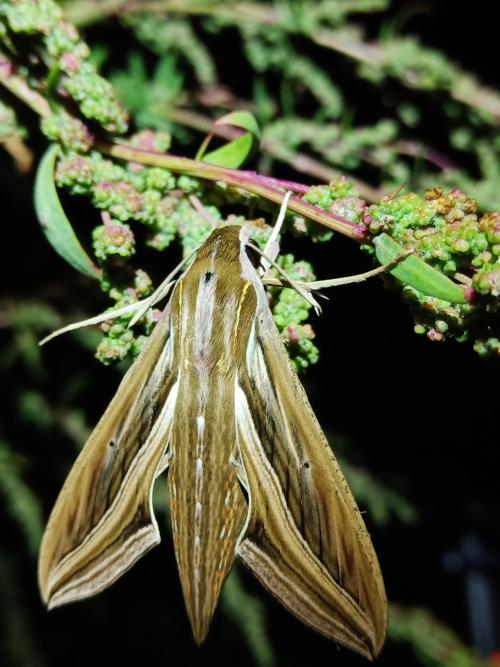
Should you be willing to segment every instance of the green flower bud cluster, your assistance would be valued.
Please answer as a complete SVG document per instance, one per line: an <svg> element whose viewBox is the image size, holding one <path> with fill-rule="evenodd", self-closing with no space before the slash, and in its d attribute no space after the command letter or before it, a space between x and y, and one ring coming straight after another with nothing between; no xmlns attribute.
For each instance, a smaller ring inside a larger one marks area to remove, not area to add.
<svg viewBox="0 0 500 667"><path fill-rule="evenodd" d="M42 119L41 124L42 132L50 139L60 143L67 148L78 153L86 153L91 149L94 138L84 123L61 108L55 113Z"/></svg>
<svg viewBox="0 0 500 667"><path fill-rule="evenodd" d="M110 219L105 224L94 228L92 235L93 239L93 245L95 256L99 259L105 261L111 256L129 257L135 253L135 238L129 226L114 220Z"/></svg>
<svg viewBox="0 0 500 667"><path fill-rule="evenodd" d="M151 293L153 288L152 281L150 277L146 272L141 269L138 269L135 274L134 283L134 288L136 296L141 299L146 297Z"/></svg>
<svg viewBox="0 0 500 667"><path fill-rule="evenodd" d="M485 235L488 246L484 241L484 237L482 237L482 247L484 248L477 253L472 261L472 265L479 268L473 277L472 286L477 292L483 295L490 295L494 297L500 297L500 213L495 213L485 214L479 221L479 231Z"/></svg>
<svg viewBox="0 0 500 667"><path fill-rule="evenodd" d="M21 2L13 2L10 0L3 0L0 4L0 15L6 19L9 27L13 32L30 34L38 32L47 35L62 18L62 10L55 2L43 0L25 0Z"/></svg>
<svg viewBox="0 0 500 667"><path fill-rule="evenodd" d="M147 201L153 197L144 198L140 192L129 182L124 180L115 182L111 181L101 181L95 184L93 188L93 204L98 208L109 212L110 215L121 221L139 218L144 204L149 210L151 202Z"/></svg>
<svg viewBox="0 0 500 667"><path fill-rule="evenodd" d="M167 152L170 148L172 139L170 133L165 131L154 131L149 129L145 129L138 132L128 139L128 143L135 148L138 148L142 150L162 152Z"/></svg>
<svg viewBox="0 0 500 667"><path fill-rule="evenodd" d="M304 372L310 365L318 362L319 358L319 350L313 342L315 334L312 328L309 324L301 325L295 325L291 324L281 331L282 338L285 340L293 367L297 373Z"/></svg>
<svg viewBox="0 0 500 667"><path fill-rule="evenodd" d="M104 323L101 328L105 334L98 346L95 355L98 360L105 365L110 365L119 361L125 358L131 349L134 339L134 334L132 330L127 328L126 324L120 321L110 319L109 323Z"/></svg>
<svg viewBox="0 0 500 667"><path fill-rule="evenodd" d="M100 153L94 152L87 156L71 153L59 160L56 170L56 183L74 194L86 195L90 197L94 206L106 212L115 219L121 222L137 221L147 225L149 229L147 244L159 250L165 249L175 237L178 223L181 216L177 209L183 198L182 192L177 192L173 195L168 194L177 188L177 180L168 170L157 168L149 168L132 163L125 167L103 158ZM151 145L167 146L167 135L162 132L157 143L151 135Z"/></svg>
<svg viewBox="0 0 500 667"><path fill-rule="evenodd" d="M80 60L87 59L90 54L90 50L86 43L81 41L77 30L72 24L63 22L61 14L60 20L52 22L56 29L51 29L45 35L44 39L48 54L56 59L62 58L61 65L61 69L64 71L72 69L72 63Z"/></svg>
<svg viewBox="0 0 500 667"><path fill-rule="evenodd" d="M92 187L96 178L96 164L100 158L100 154L95 155L93 154L89 157L84 156L74 153L70 153L57 161L55 176L55 180L58 186L67 189L71 194L84 195L89 195Z"/></svg>
<svg viewBox="0 0 500 667"><path fill-rule="evenodd" d="M315 336L313 329L309 324L302 324L308 319L311 306L296 290L289 288L279 288L279 290L272 290L272 296L275 301L272 305L273 317L283 339L288 345L288 349L292 363L297 372L304 371L309 365L317 362L319 358L319 351L312 341ZM310 282L315 280L315 275L310 264L305 261L296 261L293 255L287 254L278 258L278 263L281 267L292 279L303 282Z"/></svg>
<svg viewBox="0 0 500 667"><path fill-rule="evenodd" d="M169 246L174 239L177 233L177 228L179 221L179 210L185 201L183 198L173 197L162 197L156 204L154 211L151 216L151 220L149 233L146 242L148 246L160 251Z"/></svg>
<svg viewBox="0 0 500 667"><path fill-rule="evenodd" d="M110 365L123 359L129 354L135 357L139 353L146 336L142 335L136 336L128 326L133 316L133 312L118 318L113 318L100 325L104 335L96 351L96 358L105 365ZM133 287L117 288L115 281L106 276L102 284L103 290L108 292L110 297L116 302L108 311L113 311L136 302L150 294L152 290L152 282L148 274L141 270L135 272ZM149 310L139 323L148 336L158 318L158 311Z"/></svg>
<svg viewBox="0 0 500 667"><path fill-rule="evenodd" d="M423 229L436 224L436 218L444 224L444 221L437 216L437 206L431 202L414 193L408 193L397 197L387 196L382 198L379 203L369 207L363 217L363 221L368 227L371 233L375 235L385 231L395 238L402 241L407 229L421 228Z"/></svg>
<svg viewBox="0 0 500 667"><path fill-rule="evenodd" d="M71 53L71 65L68 65L69 57L62 57L60 66L66 70L66 74L62 79L63 87L78 104L81 112L87 119L98 123L108 132L115 134L123 134L128 128L128 117L118 100L115 98L113 89L110 83L98 75L92 62L80 61Z"/></svg>
<svg viewBox="0 0 500 667"><path fill-rule="evenodd" d="M248 231L251 239L261 250L264 250L268 240L272 232L272 226L267 224L264 218L259 218L251 220L247 220L242 216L229 216L227 220L227 224L238 224L243 224Z"/></svg>
<svg viewBox="0 0 500 667"><path fill-rule="evenodd" d="M183 256L187 257L201 244L207 239L214 227L213 223L222 220L222 215L216 206L204 206L205 212L205 216L194 208L188 200L184 198L179 200L176 208L173 214L173 219L177 228L181 241L183 249Z"/></svg>
<svg viewBox="0 0 500 667"><path fill-rule="evenodd" d="M180 189L187 194L201 194L201 185L199 179L194 178L187 175L181 175L178 179L177 184Z"/></svg>
<svg viewBox="0 0 500 667"><path fill-rule="evenodd" d="M3 0L0 4L0 20L3 24L3 31L9 31L13 40L18 35L35 35L41 39L42 47L40 54L51 73L59 76L59 84L63 93L68 95L78 104L80 111L84 117L99 124L105 131L113 133L124 133L128 126L128 116L118 100L110 83L99 75L90 59L90 52L86 44L80 40L77 30L72 26L64 22L61 8L52 0L21 0L14 2Z"/></svg>
<svg viewBox="0 0 500 667"><path fill-rule="evenodd" d="M359 194L349 180L343 175L326 185L312 186L303 197L304 201L309 203L333 214L338 215L354 223L359 223L363 214L365 213L366 207L364 200L360 199ZM305 223L305 227L309 236L318 241L328 241L333 237L333 232L329 232L322 231L319 225Z"/></svg>
<svg viewBox="0 0 500 667"><path fill-rule="evenodd" d="M476 202L457 189L445 194L441 188L426 191L425 197L410 193L395 197L386 197L368 209L363 217L363 221L374 235L385 231L407 248L411 248L424 260L442 272L470 286L469 302L465 304L454 304L429 297L412 288L404 288L403 293L412 305L416 319L415 332L425 334L433 341L440 341L450 336L460 341L472 339L476 350L485 354L500 352L497 338L486 323L486 315L491 322L492 313L500 313L500 214L494 213L478 216Z"/></svg>
<svg viewBox="0 0 500 667"><path fill-rule="evenodd" d="M481 356L500 356L500 339L497 337L491 336L485 339L475 339L473 346L474 350Z"/></svg>
<svg viewBox="0 0 500 667"><path fill-rule="evenodd" d="M454 304L425 295L411 287L406 286L403 290L403 296L410 306L415 318L414 332L423 335L433 342L441 342L448 338L453 338L460 342L470 339L467 327L467 323L474 311L474 307L470 304Z"/></svg>

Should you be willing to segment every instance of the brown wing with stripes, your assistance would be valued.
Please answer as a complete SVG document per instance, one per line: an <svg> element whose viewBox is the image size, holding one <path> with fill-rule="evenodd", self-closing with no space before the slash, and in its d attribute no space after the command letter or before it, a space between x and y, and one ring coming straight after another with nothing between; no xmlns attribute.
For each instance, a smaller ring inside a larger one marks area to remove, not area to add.
<svg viewBox="0 0 500 667"><path fill-rule="evenodd" d="M54 507L43 537L39 558L39 585L43 599L50 608L90 596L106 588L137 561L145 552L161 540L151 506L152 486L159 467L166 464L165 456L175 404L176 378L171 368L171 352L169 342L169 311L168 307L141 354L125 375L112 401L82 450L67 478Z"/></svg>
<svg viewBox="0 0 500 667"><path fill-rule="evenodd" d="M370 538L355 502L290 362L269 310L265 309L259 318L252 352L236 389L236 414L238 439L244 470L242 481L248 489L251 510L249 524L238 547L237 554L260 580L292 613L324 635L370 658L378 654L384 642L387 622L387 606L383 580Z"/></svg>

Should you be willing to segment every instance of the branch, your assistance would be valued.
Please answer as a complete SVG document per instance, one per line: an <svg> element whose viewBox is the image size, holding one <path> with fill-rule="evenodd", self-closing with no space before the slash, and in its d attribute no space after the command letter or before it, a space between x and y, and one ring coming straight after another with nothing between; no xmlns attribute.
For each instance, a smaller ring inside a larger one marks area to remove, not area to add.
<svg viewBox="0 0 500 667"><path fill-rule="evenodd" d="M304 33L300 26L294 26L287 14L279 7L270 7L248 2L243 2L226 5L215 3L211 5L194 0L155 0L147 2L124 0L103 0L99 2L80 1L67 3L65 10L67 17L78 25L85 25L111 15L137 13L179 14L184 15L213 17L229 21L237 26L242 22L253 22L261 25L276 26L287 32L295 32ZM365 65L384 69L388 62L384 48L374 43L369 43L351 33L347 34L344 30L333 30L325 28L305 33L315 44L335 51ZM451 98L470 107L492 115L496 126L500 121L500 97L495 91L480 84L460 70L460 76L457 82L446 89ZM405 86L413 89L419 87L411 70L399 72L399 79ZM422 53L433 53L422 46Z"/></svg>
<svg viewBox="0 0 500 667"><path fill-rule="evenodd" d="M13 94L39 115L45 117L50 115L50 108L46 99L29 87L25 80L21 77L15 74L13 65L0 52L0 83Z"/></svg>
<svg viewBox="0 0 500 667"><path fill-rule="evenodd" d="M271 156L291 166L298 172L316 179L320 182L327 182L337 179L342 173L305 153L296 150L288 159L283 153L277 140L269 139L264 136L261 142L261 148ZM229 126L215 126L211 118L202 114L185 109L174 108L167 111L169 119L181 125L203 132L208 132L225 139L230 140L238 137L240 133L235 129ZM375 202L384 194L367 183L350 175L349 179L360 194L362 198L369 202ZM287 189L294 189L287 186L283 186Z"/></svg>
<svg viewBox="0 0 500 667"><path fill-rule="evenodd" d="M261 197L280 205L283 199L284 189L270 183L270 179L251 172L223 168L187 158L165 153L143 150L126 145L103 140L97 140L95 146L104 153L118 159L167 169L175 173L184 174L212 181L223 181L229 185ZM322 210L304 201L296 196L290 198L288 208L294 212L361 243L366 240L366 227L352 222L342 217ZM48 102L39 94L31 89L23 79L15 74L12 64L3 57L0 61L0 83L42 117L50 116L51 112Z"/></svg>
<svg viewBox="0 0 500 667"><path fill-rule="evenodd" d="M284 190L263 182L264 178L259 175L239 170L235 170L219 167L191 159L164 153L143 150L122 144L103 141L98 141L96 147L104 153L118 159L150 166L165 168L175 173L184 174L212 181L223 181L229 185L261 197L280 205L283 199ZM289 202L288 209L293 211L328 228L361 243L367 239L367 231L365 226L353 223L346 219L318 208L304 201L296 196L291 196Z"/></svg>

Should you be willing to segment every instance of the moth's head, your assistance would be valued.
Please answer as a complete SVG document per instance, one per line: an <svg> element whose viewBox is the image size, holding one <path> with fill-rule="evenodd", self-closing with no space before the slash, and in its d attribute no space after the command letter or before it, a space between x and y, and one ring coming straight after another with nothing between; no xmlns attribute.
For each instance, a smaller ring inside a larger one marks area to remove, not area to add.
<svg viewBox="0 0 500 667"><path fill-rule="evenodd" d="M240 243L240 238L239 236L241 227L237 225L222 225L215 228L208 237L200 249L201 252L206 248L214 246L220 247L221 245L239 247Z"/></svg>
<svg viewBox="0 0 500 667"><path fill-rule="evenodd" d="M242 248L254 268L257 268L260 264L261 259L259 253L251 246L258 244L252 237L252 231L256 231L253 226L245 224L241 225L228 224L215 228L205 243L198 252L198 257L212 254L216 248L217 253L224 255L227 259L240 257Z"/></svg>

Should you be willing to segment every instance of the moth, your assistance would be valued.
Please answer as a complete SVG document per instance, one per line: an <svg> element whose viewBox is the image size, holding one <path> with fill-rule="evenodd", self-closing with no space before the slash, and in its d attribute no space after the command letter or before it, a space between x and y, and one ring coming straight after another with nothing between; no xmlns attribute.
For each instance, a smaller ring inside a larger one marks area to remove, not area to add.
<svg viewBox="0 0 500 667"><path fill-rule="evenodd" d="M195 641L204 642L225 578L237 557L292 614L321 634L372 659L380 652L386 634L387 606L384 585L374 548L352 495L293 368L272 316L266 294L245 229L235 225L215 229L173 287L167 307L140 355L126 373L116 393L76 461L60 493L45 530L39 558L39 584L43 600L51 608L94 595L109 586L161 539L152 507L152 490L156 477L167 468L173 539L183 594Z"/></svg>

